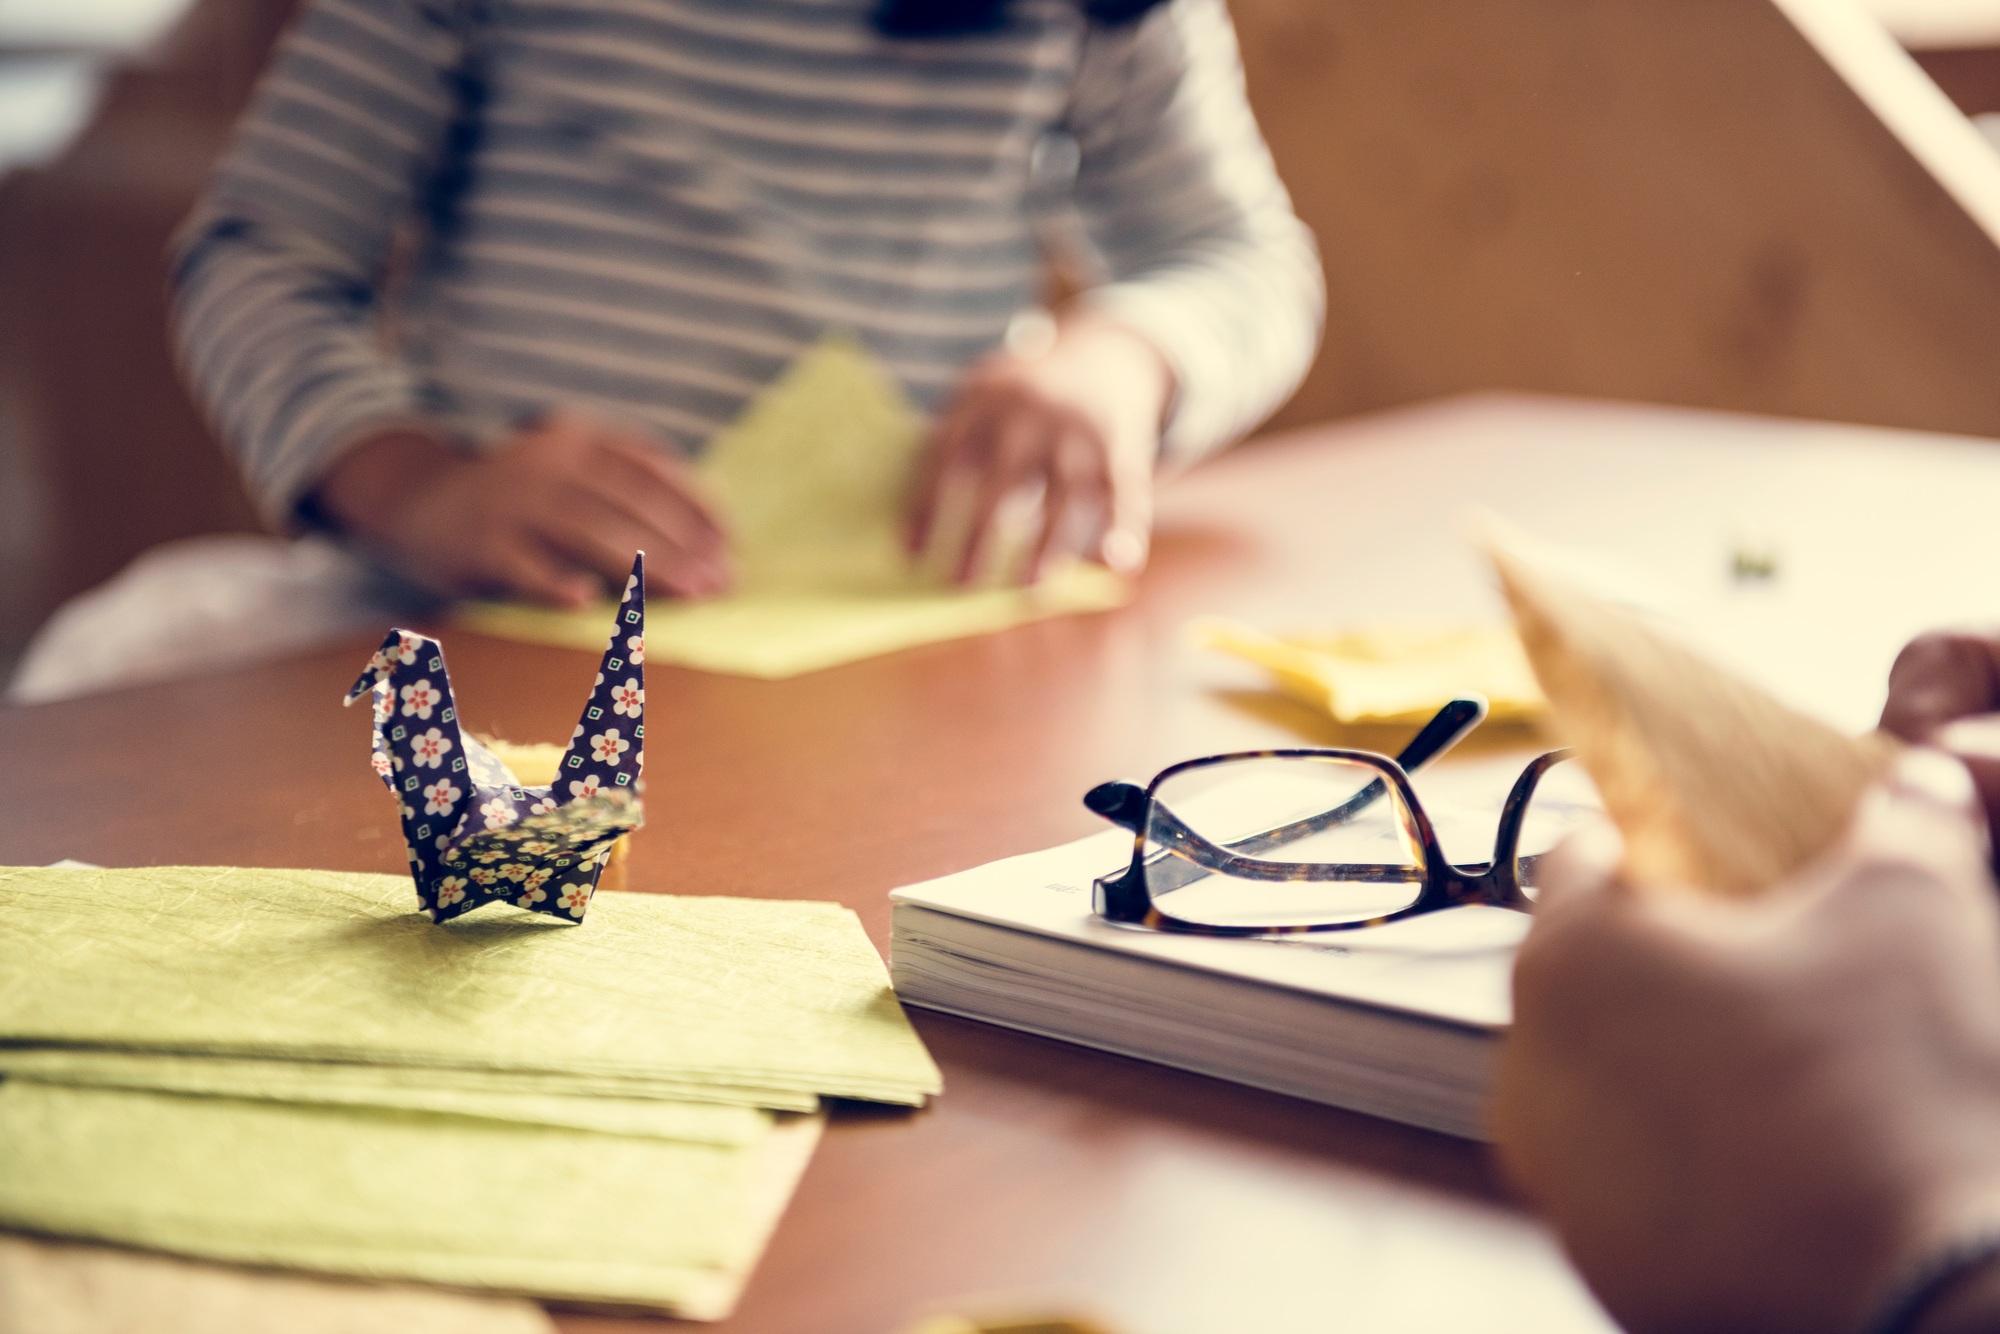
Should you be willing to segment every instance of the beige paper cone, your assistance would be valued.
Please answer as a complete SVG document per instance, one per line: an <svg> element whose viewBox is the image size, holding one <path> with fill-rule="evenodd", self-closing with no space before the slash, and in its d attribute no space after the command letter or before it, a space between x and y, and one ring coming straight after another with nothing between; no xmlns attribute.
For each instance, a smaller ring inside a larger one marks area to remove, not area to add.
<svg viewBox="0 0 2000 1334"><path fill-rule="evenodd" d="M1894 744L1879 733L1856 739L1800 713L1658 632L1635 613L1588 593L1527 554L1523 542L1494 523L1479 535L1514 615L1519 635L1560 730L1575 748L1626 843L1626 874L1646 887L1691 887L1726 896L1754 895L1780 880L1832 844L1847 826L1864 788L1884 770Z"/></svg>

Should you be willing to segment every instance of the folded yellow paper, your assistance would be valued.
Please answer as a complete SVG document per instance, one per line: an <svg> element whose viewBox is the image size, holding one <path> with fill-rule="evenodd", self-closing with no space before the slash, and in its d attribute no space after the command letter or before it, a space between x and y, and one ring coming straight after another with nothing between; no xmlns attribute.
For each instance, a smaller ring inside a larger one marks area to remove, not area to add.
<svg viewBox="0 0 2000 1334"><path fill-rule="evenodd" d="M519 783L526 786L547 786L555 783L566 746L556 743L516 743L480 734L477 739L499 760L507 767Z"/></svg>
<svg viewBox="0 0 2000 1334"><path fill-rule="evenodd" d="M0 1226L103 1240L219 1260L514 1292L542 1298L638 1306L705 1320L725 1316L801 1173L819 1133L819 1117L790 1117L746 1145L718 1145L434 1116L66 1087L11 1080L0 1084Z"/></svg>
<svg viewBox="0 0 2000 1334"><path fill-rule="evenodd" d="M729 524L738 580L742 591L897 592L925 582L906 552L902 532L926 422L888 371L858 342L835 335L812 346L708 445L698 466Z"/></svg>
<svg viewBox="0 0 2000 1334"><path fill-rule="evenodd" d="M1115 608L1128 596L1124 580L1097 565L1066 561L1034 588L987 586L964 590L944 587L934 571L906 555L902 533L923 434L923 419L882 365L853 340L835 337L817 343L710 445L698 467L729 525L739 583L730 596L699 604L655 604L648 609L648 659L763 679L785 677L918 645L991 632L1043 617ZM582 648L601 648L606 611L561 612L512 604L472 603L459 609L458 623L483 633ZM1004 553L989 566L1003 571L1014 559Z"/></svg>
<svg viewBox="0 0 2000 1334"><path fill-rule="evenodd" d="M1123 580L1105 569L1079 562L1064 567L1034 587L863 594L743 594L691 605L656 604L649 612L648 659L731 675L777 680L927 644L984 634L1059 615L1113 609L1129 596ZM456 617L464 628L501 637L585 649L600 648L602 611L566 612L512 604L468 604Z"/></svg>
<svg viewBox="0 0 2000 1334"><path fill-rule="evenodd" d="M1514 633L1507 626L1443 628L1376 626L1326 634L1274 636L1222 618L1202 618L1189 627L1196 642L1263 666L1286 693L1329 714L1340 723L1423 723L1452 698L1471 692L1486 696L1495 721L1537 721L1546 716L1547 705Z"/></svg>
<svg viewBox="0 0 2000 1334"><path fill-rule="evenodd" d="M1625 877L1641 888L1746 897L1763 893L1824 853L1847 830L1867 789L1888 771L1900 743L1882 731L1854 738L1798 710L1703 656L1652 621L1578 583L1533 542L1493 518L1480 535L1540 680L1546 685L1557 716L1623 839Z"/></svg>
<svg viewBox="0 0 2000 1334"><path fill-rule="evenodd" d="M916 1104L941 1088L939 1074L896 1002L884 966L851 911L831 903L599 893L586 929L515 914L469 917L438 926L413 909L404 878L327 872L184 867L131 870L14 868L0 872L0 1041L234 1055L704 1082Z"/></svg>

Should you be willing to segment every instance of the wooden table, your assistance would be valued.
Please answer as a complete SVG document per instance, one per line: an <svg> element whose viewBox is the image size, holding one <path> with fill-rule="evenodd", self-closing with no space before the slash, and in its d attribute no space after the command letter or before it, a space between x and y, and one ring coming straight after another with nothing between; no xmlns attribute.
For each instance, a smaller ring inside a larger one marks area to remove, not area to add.
<svg viewBox="0 0 2000 1334"><path fill-rule="evenodd" d="M636 842L631 884L649 891L837 898L853 906L886 950L889 888L1093 831L1078 798L1094 782L1204 751L1305 737L1353 741L1258 690L1255 675L1186 645L1181 628L1196 613L1223 613L1270 627L1497 615L1497 601L1453 530L1466 504L1485 503L1544 535L1602 554L1627 583L1817 709L1866 723L1888 656L1907 631L1935 619L1999 613L2000 449L1972 442L1638 408L1494 398L1464 400L1262 442L1175 481L1163 497L1155 561L1133 606L768 684L654 667L649 684L649 824ZM1287 1334L1292 1330L1581 1332L1607 1326L1542 1229L1510 1199L1480 1146L921 1011L915 1021L947 1072L947 1093L924 1112L841 1109L727 1332L740 1334L892 1334L924 1311L986 1304L1095 1311L1131 1334ZM0 714L0 862L38 864L67 856L109 865L220 863L399 871L404 860L391 809L367 764L367 714L337 704L373 644L361 641L260 669ZM594 668L589 655L448 635L454 679L469 725L519 741L565 737ZM1781 573L1768 587L1728 579L1733 527L1778 544ZM561 1324L578 1334L641 1324L576 1315Z"/></svg>

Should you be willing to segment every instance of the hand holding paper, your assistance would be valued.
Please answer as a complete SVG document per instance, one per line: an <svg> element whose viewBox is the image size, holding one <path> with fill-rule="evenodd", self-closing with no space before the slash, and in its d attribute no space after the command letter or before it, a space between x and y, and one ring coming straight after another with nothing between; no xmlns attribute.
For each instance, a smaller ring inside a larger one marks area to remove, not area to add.
<svg viewBox="0 0 2000 1334"><path fill-rule="evenodd" d="M557 411L479 455L467 455L420 431L400 428L364 441L339 456L311 500L323 520L386 555L417 582L449 597L511 595L549 606L580 608L619 585L634 550L652 552L656 585L680 596L706 596L726 588L730 578L726 538L690 469L642 431L576 411Z"/></svg>
<svg viewBox="0 0 2000 1334"><path fill-rule="evenodd" d="M1835 849L1762 898L1729 902L1628 892L1608 858L1574 847L1514 967L1515 1022L1499 1061L1493 1120L1509 1174L1544 1213L1620 1329L1642 1334L1705 1330L1910 1330L1878 1318L1894 1283L1951 1242L1990 1237L2000 1189L2000 920L1972 821L1903 784L1900 762L1893 782L1870 793ZM1923 1329L1991 1330L1992 1320Z"/></svg>
<svg viewBox="0 0 2000 1334"><path fill-rule="evenodd" d="M1122 573L1135 573L1144 563L1149 543L1152 479L1163 420L1174 389L1174 374L1156 347L1139 333L1086 311L1071 311L1058 320L1045 319L1045 337L1016 338L972 367L926 440L910 521L912 550L930 551L959 584L973 580L1005 543L1002 509L1014 495L1027 498L1032 510L1023 556L1010 563L1013 577L1033 583L1053 557L1083 555ZM940 523L941 512L955 505L967 510L959 524Z"/></svg>
<svg viewBox="0 0 2000 1334"><path fill-rule="evenodd" d="M986 547L987 578L970 590L951 587L936 562L911 559L905 526L923 444L924 420L883 367L851 340L830 338L814 346L711 444L698 469L730 529L737 583L729 596L653 609L649 643L653 660L757 677L784 677L921 644L998 630L1042 617L1118 606L1127 596L1123 580L1102 566L1073 560L1052 562L1045 579L1032 587L1011 586L1004 577L1028 559L1031 536L1016 533ZM597 615L489 602L462 608L460 622L480 632L578 647L595 647ZM961 541L966 515L952 522Z"/></svg>

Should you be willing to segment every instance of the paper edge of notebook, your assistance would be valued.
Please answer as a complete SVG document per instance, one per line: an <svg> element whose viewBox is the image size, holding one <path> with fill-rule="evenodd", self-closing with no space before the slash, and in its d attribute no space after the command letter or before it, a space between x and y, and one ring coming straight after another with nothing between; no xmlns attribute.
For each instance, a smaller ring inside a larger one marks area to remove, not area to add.
<svg viewBox="0 0 2000 1334"><path fill-rule="evenodd" d="M1328 1004L1363 1007L1495 1036L1503 1035L1511 1026L1511 1019L1479 1018L1467 1015L1439 1013L1412 1002L1381 997L1326 993L1285 981L1248 978L1244 973L1210 960L1163 957L1136 950L1125 950L1067 935L1057 928L996 915L992 912L925 893L930 887L1019 859L1043 857L1107 835L1100 833L1032 852L999 859L967 870L895 887L888 892L892 913L901 906L960 918L998 928L1030 934L1060 943L1102 950L1120 957L1140 959L1164 968L1188 970L1243 983L1295 992ZM905 1005L916 1004L897 993ZM927 1003L919 1008L937 1009ZM892 954L895 941L892 927ZM895 966L891 961L892 981Z"/></svg>

